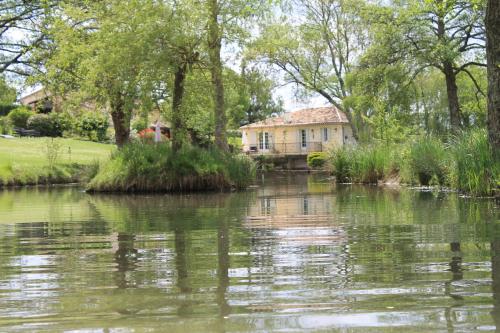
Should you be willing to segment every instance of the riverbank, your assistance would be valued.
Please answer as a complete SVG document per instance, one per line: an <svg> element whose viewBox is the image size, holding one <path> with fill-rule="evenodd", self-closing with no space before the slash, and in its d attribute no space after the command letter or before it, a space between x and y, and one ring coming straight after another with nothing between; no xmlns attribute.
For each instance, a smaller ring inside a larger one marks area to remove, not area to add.
<svg viewBox="0 0 500 333"><path fill-rule="evenodd" d="M31 138L20 138L6 139L0 138L0 187L11 186L61 184L80 182L88 179L101 162L109 158L111 152L115 150L114 145L71 139Z"/></svg>
<svg viewBox="0 0 500 333"><path fill-rule="evenodd" d="M225 153L214 148L206 149L187 145L177 152L173 151L169 144L146 144L135 142L127 145L112 155L111 159L98 168L96 174L87 186L87 190L93 192L182 192L239 189L243 189L252 183L255 177L255 163L245 155Z"/></svg>
<svg viewBox="0 0 500 333"><path fill-rule="evenodd" d="M409 185L446 187L473 196L500 196L500 161L494 159L494 155L488 143L486 131L482 130L477 130L459 135L445 143L434 137L418 137L401 144L388 144L384 142L342 148L332 151L328 160L330 168L338 183L346 182L372 184L396 183Z"/></svg>

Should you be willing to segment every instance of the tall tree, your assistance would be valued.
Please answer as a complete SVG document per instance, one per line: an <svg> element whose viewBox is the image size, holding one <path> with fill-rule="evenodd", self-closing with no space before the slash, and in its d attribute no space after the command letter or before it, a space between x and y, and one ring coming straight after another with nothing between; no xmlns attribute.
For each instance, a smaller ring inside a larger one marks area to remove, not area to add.
<svg viewBox="0 0 500 333"><path fill-rule="evenodd" d="M488 83L488 131L490 144L497 158L500 157L500 2L496 0L488 0L485 24L486 24L487 42Z"/></svg>
<svg viewBox="0 0 500 333"><path fill-rule="evenodd" d="M482 21L484 10L481 0L466 1L456 0L421 0L397 6L392 12L393 17L382 17L390 33L401 33L402 38L400 43L391 45L394 54L394 58L405 59L409 65L413 67L415 75L427 67L434 67L441 71L445 78L447 93L450 123L452 130L458 130L462 125L462 121L457 83L457 75L462 72L468 75L475 84L477 80L469 69L470 66L484 66L482 59L484 48L484 25ZM386 37L378 41L387 46L387 42L394 39ZM380 43L375 43L373 47L380 47ZM399 31L395 30L394 26L399 27ZM480 86L476 84L478 90L481 91Z"/></svg>
<svg viewBox="0 0 500 333"><path fill-rule="evenodd" d="M120 147L129 141L131 113L144 95L141 91L141 86L149 79L152 72L140 59L146 59L153 44L149 30L150 26L144 23L147 15L154 13L154 8L145 1L127 2L113 0L105 3L99 2L88 2L65 5L63 11L50 21L48 32L52 41L49 50L38 55L44 62L45 73L41 77L42 81L61 97L78 90L86 98L91 98L110 113L115 131L116 144Z"/></svg>
<svg viewBox="0 0 500 333"><path fill-rule="evenodd" d="M354 124L351 110L343 104L344 99L351 94L345 83L346 75L352 70L363 47L365 35L359 13L364 4L360 1L340 0L306 0L295 3L295 7L304 17L298 23L290 17L286 20L266 26L263 31L261 37L253 44L252 56L284 72L286 83L290 83L307 92L319 94L330 103L345 112L350 122ZM356 136L356 129L353 125L353 131Z"/></svg>
<svg viewBox="0 0 500 333"><path fill-rule="evenodd" d="M210 62L210 68L213 86L214 102L215 128L215 144L221 149L227 152L228 148L226 133L227 119L225 114L224 101L224 88L222 74L222 63L221 59L222 37L223 32L219 21L219 17L221 13L221 5L219 0L208 0L208 50Z"/></svg>
<svg viewBox="0 0 500 333"><path fill-rule="evenodd" d="M34 49L42 46L46 40L46 35L44 32L44 20L47 15L58 6L58 1L54 0L32 0L28 1L10 0L0 1L0 73L8 72L20 75L27 75L31 74L33 69L37 67L30 56Z"/></svg>
<svg viewBox="0 0 500 333"><path fill-rule="evenodd" d="M223 45L235 44L232 46L239 46L243 45L250 34L249 30L255 27L249 27L247 23L254 22L260 17L264 16L269 6L274 1L256 0L229 0L225 1L219 0L207 0L207 24L208 30L207 35L209 62L213 88L214 104L215 132L215 142L218 147L223 150L228 150L228 146L226 134L227 120L224 93L225 93L223 79L223 62L221 58L221 51Z"/></svg>

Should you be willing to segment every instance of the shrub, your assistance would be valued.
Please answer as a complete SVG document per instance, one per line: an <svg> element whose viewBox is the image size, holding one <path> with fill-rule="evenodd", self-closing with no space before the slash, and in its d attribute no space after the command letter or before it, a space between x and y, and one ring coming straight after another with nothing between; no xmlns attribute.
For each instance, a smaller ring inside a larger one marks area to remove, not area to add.
<svg viewBox="0 0 500 333"><path fill-rule="evenodd" d="M0 134L11 134L12 132L12 126L11 122L9 118L4 116L5 117L0 117Z"/></svg>
<svg viewBox="0 0 500 333"><path fill-rule="evenodd" d="M51 134L50 136L56 137L57 136L63 136L63 132L69 131L73 129L73 123L72 116L69 114L65 112L51 112L49 115L50 121L52 125Z"/></svg>
<svg viewBox="0 0 500 333"><path fill-rule="evenodd" d="M100 113L96 112L85 112L80 115L76 121L76 130L81 136L86 137L90 140L95 141L105 141L106 137L106 132L109 126L108 118L104 115Z"/></svg>
<svg viewBox="0 0 500 333"><path fill-rule="evenodd" d="M136 118L132 123L132 129L136 131L137 132L139 132L143 130L148 128L148 122L146 118L144 117L138 117L140 118Z"/></svg>
<svg viewBox="0 0 500 333"><path fill-rule="evenodd" d="M11 122L14 127L26 128L28 119L35 114L29 108L25 107L18 107L14 109L8 114L8 116Z"/></svg>
<svg viewBox="0 0 500 333"><path fill-rule="evenodd" d="M35 114L31 116L30 116L27 122L26 126L30 129L38 131L42 136L48 136L51 131L51 127L52 127L49 116L46 114Z"/></svg>
<svg viewBox="0 0 500 333"><path fill-rule="evenodd" d="M328 158L326 153L324 152L313 152L307 155L307 165L311 168L321 168L325 166L327 159Z"/></svg>
<svg viewBox="0 0 500 333"><path fill-rule="evenodd" d="M174 154L169 144L149 145L138 143L131 143L116 152L108 163L101 167L99 171L89 184L89 190L100 191L181 191L222 189L231 187L242 188L248 185L252 180L255 173L254 163L248 157L228 154L212 149L205 149L194 147L185 147Z"/></svg>
<svg viewBox="0 0 500 333"><path fill-rule="evenodd" d="M411 145L409 156L409 165L412 173L418 180L420 184L426 186L430 184L432 179L436 180L441 186L445 183L447 172L446 167L447 161L450 161L447 155L447 153L443 144L440 140L430 137L421 138Z"/></svg>
<svg viewBox="0 0 500 333"><path fill-rule="evenodd" d="M38 131L42 136L57 137L62 135L64 131L71 129L71 120L68 114L53 112L49 114L37 114L33 115L28 119L27 124L27 128Z"/></svg>
<svg viewBox="0 0 500 333"><path fill-rule="evenodd" d="M489 144L486 130L482 129L479 129L468 132L466 132L456 138L452 150L453 158L456 166L453 170L452 177L455 187L462 191L475 195L491 195L500 185L500 161L495 161L492 150Z"/></svg>

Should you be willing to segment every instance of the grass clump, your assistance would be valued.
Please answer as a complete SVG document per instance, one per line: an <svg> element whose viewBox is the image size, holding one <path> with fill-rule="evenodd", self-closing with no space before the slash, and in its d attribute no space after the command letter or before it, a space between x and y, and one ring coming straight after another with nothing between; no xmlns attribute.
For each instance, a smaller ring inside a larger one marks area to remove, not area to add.
<svg viewBox="0 0 500 333"><path fill-rule="evenodd" d="M88 190L93 191L116 192L160 192L206 190L216 190L232 188L244 188L252 181L255 170L254 164L248 157L228 154L215 149L205 149L187 146L174 154L169 144L152 145L139 143L131 143L113 154L110 161L102 166L95 177L89 183Z"/></svg>
<svg viewBox="0 0 500 333"><path fill-rule="evenodd" d="M492 195L500 186L500 161L494 159L494 155L489 144L486 130L481 129L464 133L463 135L457 137L454 141L451 150L454 162L454 167L451 176L452 182L456 188L464 192L474 195L484 195L482 194Z"/></svg>
<svg viewBox="0 0 500 333"><path fill-rule="evenodd" d="M356 182L361 183L374 184L386 178L393 173L393 169L398 167L393 162L393 154L390 147L379 145L372 145L368 146L348 146L335 149L331 154L331 162L332 170L338 182Z"/></svg>
<svg viewBox="0 0 500 333"><path fill-rule="evenodd" d="M411 172L421 185L426 186L433 184L444 185L448 171L446 166L449 161L449 153L445 148L444 144L440 140L430 137L422 137L417 140L410 146L408 160Z"/></svg>

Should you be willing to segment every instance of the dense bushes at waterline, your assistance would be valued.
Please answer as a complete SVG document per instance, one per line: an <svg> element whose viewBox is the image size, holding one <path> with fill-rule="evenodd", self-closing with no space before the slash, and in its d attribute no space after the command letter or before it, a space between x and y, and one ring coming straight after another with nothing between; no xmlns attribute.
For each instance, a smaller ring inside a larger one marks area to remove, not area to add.
<svg viewBox="0 0 500 333"><path fill-rule="evenodd" d="M350 182L369 183L373 184L395 178L401 183L425 185L439 185L454 188L472 195L498 195L498 190L500 186L500 161L494 161L492 152L488 142L486 130L475 130L469 132L465 132L451 140L446 144L435 138L429 137L422 137L403 145L389 145L385 143L363 146L342 147L331 151L329 161L332 171L338 182Z"/></svg>
<svg viewBox="0 0 500 333"><path fill-rule="evenodd" d="M255 165L247 156L227 154L214 149L205 149L188 146L175 153L168 144L160 144L156 145L137 143L131 143L114 153L110 161L98 169L96 176L89 182L88 191L119 192L158 192L208 190L216 190L233 188L243 188L249 185L255 174Z"/></svg>

